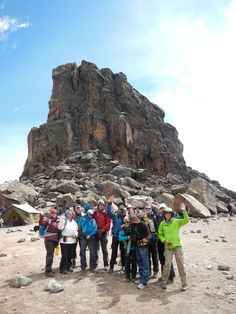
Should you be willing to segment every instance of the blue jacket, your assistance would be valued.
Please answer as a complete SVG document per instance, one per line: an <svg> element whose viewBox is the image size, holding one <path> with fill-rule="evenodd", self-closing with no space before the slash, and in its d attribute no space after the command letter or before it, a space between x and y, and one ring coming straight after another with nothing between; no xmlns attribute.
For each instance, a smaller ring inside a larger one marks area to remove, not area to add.
<svg viewBox="0 0 236 314"><path fill-rule="evenodd" d="M89 218L86 214L86 216L83 216L80 220L80 221L82 236L86 236L90 235L90 237L92 237L96 234L97 230L97 225L95 219L91 218L93 219Z"/></svg>
<svg viewBox="0 0 236 314"><path fill-rule="evenodd" d="M126 251L127 248L128 242L128 236L131 235L131 227L127 227L127 228L123 226L121 230L119 232L118 239L119 241L124 243L124 247ZM135 250L136 247L133 241L132 240L130 250Z"/></svg>
<svg viewBox="0 0 236 314"><path fill-rule="evenodd" d="M112 203L109 203L107 209L107 213L111 218L113 222L113 226L112 231L113 236L118 238L118 234L121 229L121 227L123 224L123 217L119 216L119 215L114 213L112 209Z"/></svg>

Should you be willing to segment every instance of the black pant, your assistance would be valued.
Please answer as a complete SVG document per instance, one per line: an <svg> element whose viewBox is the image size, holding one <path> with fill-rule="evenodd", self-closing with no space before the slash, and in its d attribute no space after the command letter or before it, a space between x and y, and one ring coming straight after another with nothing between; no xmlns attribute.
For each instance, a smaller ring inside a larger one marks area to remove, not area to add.
<svg viewBox="0 0 236 314"><path fill-rule="evenodd" d="M165 259L164 254L165 248L163 243L159 240L158 239L157 245L159 258L161 265L161 270L163 274L163 268L165 264ZM173 264L172 262L170 276L169 275L169 280L173 281L175 276L174 267L173 269Z"/></svg>
<svg viewBox="0 0 236 314"><path fill-rule="evenodd" d="M153 272L158 272L158 255L157 242L157 238L153 238L150 243L149 246L149 268L151 273L151 261L152 259L153 267Z"/></svg>
<svg viewBox="0 0 236 314"><path fill-rule="evenodd" d="M98 264L98 256L100 247L100 243L101 245L103 257L104 267L107 266L108 266L108 251L107 246L108 242L107 233L105 232L100 235L96 235L95 237L96 249L96 260Z"/></svg>
<svg viewBox="0 0 236 314"><path fill-rule="evenodd" d="M92 236L90 239L86 239L86 237L84 236L82 236L81 241L81 249L80 253L81 261L81 269L84 270L85 270L87 266L86 253L87 246L89 249L90 258L89 261L90 269L91 271L95 270L96 266L96 247L95 240Z"/></svg>
<svg viewBox="0 0 236 314"><path fill-rule="evenodd" d="M71 268L72 264L72 259L74 258L76 243L70 244L61 243L60 245L61 247L61 258L60 265L59 267L60 271L68 270Z"/></svg>
<svg viewBox="0 0 236 314"><path fill-rule="evenodd" d="M131 249L129 254L125 256L125 269L126 279L130 279L130 278L134 279L136 278L137 268L136 250L136 249L132 250Z"/></svg>
<svg viewBox="0 0 236 314"><path fill-rule="evenodd" d="M125 265L125 255L124 246L123 242L119 242L117 237L114 237L113 235L112 242L112 246L111 244L112 252L110 263L110 268L112 268L113 270L117 256L118 250L118 246L120 246L121 260L122 267L126 266Z"/></svg>
<svg viewBox="0 0 236 314"><path fill-rule="evenodd" d="M46 240L44 241L47 254L46 255L46 262L45 271L48 272L52 271L52 267L54 254L54 251L58 244L58 242L49 240L44 239Z"/></svg>

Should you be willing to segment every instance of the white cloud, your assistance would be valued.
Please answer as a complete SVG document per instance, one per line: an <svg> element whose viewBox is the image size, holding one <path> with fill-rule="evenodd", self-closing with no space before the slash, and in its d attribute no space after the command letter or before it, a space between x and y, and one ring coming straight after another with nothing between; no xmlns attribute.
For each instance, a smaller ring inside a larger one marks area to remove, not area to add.
<svg viewBox="0 0 236 314"><path fill-rule="evenodd" d="M5 152L5 156L7 156L7 159L4 159L4 156L1 156L0 161L0 184L4 183L4 181L19 179L20 175L22 174L24 165L27 157L27 150L25 149L21 149L17 150L11 149L11 151Z"/></svg>
<svg viewBox="0 0 236 314"><path fill-rule="evenodd" d="M15 18L7 16L2 16L4 17L0 17L0 41L7 39L9 33L14 32L20 29L26 29L29 27L29 23L27 22L21 23Z"/></svg>

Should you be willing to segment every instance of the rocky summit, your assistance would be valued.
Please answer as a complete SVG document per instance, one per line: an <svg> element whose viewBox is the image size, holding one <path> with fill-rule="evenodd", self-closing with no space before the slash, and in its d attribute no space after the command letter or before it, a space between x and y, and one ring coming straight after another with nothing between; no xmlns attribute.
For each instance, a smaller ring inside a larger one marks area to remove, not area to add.
<svg viewBox="0 0 236 314"><path fill-rule="evenodd" d="M38 128L32 128L28 136L28 156L22 176L29 178L36 174L41 173L51 166L55 166L75 152L94 150L98 150L110 156L121 164L135 169L144 168L161 176L165 176L169 173L180 174L187 177L187 170L185 161L182 155L184 145L179 141L177 130L171 125L164 122L164 111L152 103L129 84L126 77L123 73L114 74L110 69L106 68L99 70L94 63L83 61L79 67L74 63L59 66L52 71L53 86L52 93L49 103L49 112L47 122Z"/></svg>
<svg viewBox="0 0 236 314"><path fill-rule="evenodd" d="M236 210L236 193L221 186L219 182L210 180L208 176L187 166L182 154L183 146L179 140L177 130L171 125L164 122L164 114L163 110L151 102L132 87L123 73L114 74L110 69L105 68L100 70L92 63L83 61L79 67L74 63L59 66L52 71L53 85L52 94L49 103L49 112L47 122L38 128L32 128L28 136L28 156L20 182L7 182L0 186L0 202L7 208L13 203L21 204L27 202L37 208L49 208L57 204L60 208L66 200L67 206L73 206L77 199L89 202L93 207L102 196L107 199L111 198L116 205L131 203L135 207L143 208L147 203L152 203L154 207L163 202L174 209L178 209L180 202L184 202L191 210L192 216L206 218L212 215L228 215L227 204L231 203L232 211Z"/></svg>

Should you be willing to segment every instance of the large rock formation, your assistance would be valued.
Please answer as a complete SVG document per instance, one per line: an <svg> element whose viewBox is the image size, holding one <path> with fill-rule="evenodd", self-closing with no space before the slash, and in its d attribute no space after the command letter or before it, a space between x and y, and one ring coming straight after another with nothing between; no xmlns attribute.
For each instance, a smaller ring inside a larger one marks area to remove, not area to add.
<svg viewBox="0 0 236 314"><path fill-rule="evenodd" d="M182 153L184 147L178 139L178 133L172 125L164 122L164 113L160 108L138 92L127 82L126 76L122 73L115 74L109 69L105 68L100 70L92 63L83 61L79 67L74 63L59 66L52 71L53 85L52 94L49 103L49 112L47 122L38 128L32 128L28 136L28 157L23 171L22 178L30 178L35 174L43 172L51 166L55 165L77 151L86 151L97 149L104 153L109 155L123 165L134 168L146 168L151 172L165 177L168 173L179 174L183 177L187 177L188 173Z"/></svg>

